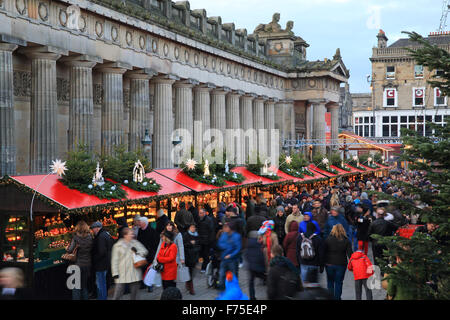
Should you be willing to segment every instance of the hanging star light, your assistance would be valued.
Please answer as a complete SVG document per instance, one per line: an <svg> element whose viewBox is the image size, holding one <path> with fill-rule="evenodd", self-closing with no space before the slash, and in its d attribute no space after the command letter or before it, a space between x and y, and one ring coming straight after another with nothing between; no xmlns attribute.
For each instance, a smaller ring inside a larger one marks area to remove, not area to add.
<svg viewBox="0 0 450 320"><path fill-rule="evenodd" d="M186 167L190 170L194 170L196 165L197 165L197 162L193 159L188 159L186 162Z"/></svg>
<svg viewBox="0 0 450 320"><path fill-rule="evenodd" d="M285 160L286 164L288 164L288 165L292 163L292 157L288 156L287 156Z"/></svg>
<svg viewBox="0 0 450 320"><path fill-rule="evenodd" d="M367 159L369 164L372 162L372 158L370 157Z"/></svg>
<svg viewBox="0 0 450 320"><path fill-rule="evenodd" d="M52 161L52 165L50 165L51 172L60 176L61 176L65 174L65 170L67 170L67 168L65 166L66 162L62 162L61 160L57 159L56 161Z"/></svg>
<svg viewBox="0 0 450 320"><path fill-rule="evenodd" d="M323 164L327 165L329 162L330 161L326 158L325 157L322 161Z"/></svg>

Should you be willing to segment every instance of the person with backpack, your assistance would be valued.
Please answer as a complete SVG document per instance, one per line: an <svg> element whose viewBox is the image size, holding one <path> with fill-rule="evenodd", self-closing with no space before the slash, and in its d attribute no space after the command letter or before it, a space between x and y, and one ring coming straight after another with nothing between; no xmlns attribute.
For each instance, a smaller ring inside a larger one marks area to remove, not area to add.
<svg viewBox="0 0 450 320"><path fill-rule="evenodd" d="M367 279L371 277L374 273L373 266L371 262L361 249L352 254L347 267L349 271L353 271L354 278L355 282L355 292L356 300L362 300L362 287L364 286L365 291L367 300L373 300L371 288L370 290L367 286ZM368 210L368 211L370 215L370 210Z"/></svg>
<svg viewBox="0 0 450 320"><path fill-rule="evenodd" d="M307 224L307 229L305 233L301 232L297 239L297 259L301 269L301 273L302 281L305 282L307 281L307 275L311 270L315 270L319 271L319 268L323 273L324 265L324 260L325 256L324 245L323 241L320 236L316 232L316 225L311 223Z"/></svg>
<svg viewBox="0 0 450 320"><path fill-rule="evenodd" d="M112 248L114 241L109 233L104 229L102 224L100 221L96 221L90 227L94 234L94 238L92 248L92 262L95 273L96 282L97 290L97 300L107 300L107 273L111 266L111 256Z"/></svg>
<svg viewBox="0 0 450 320"><path fill-rule="evenodd" d="M311 212L305 212L304 215L304 220L300 223L298 232L301 233L306 233L307 229L307 225L311 223L315 225L315 234L320 235L320 228L318 224L314 219L313 221L313 216Z"/></svg>

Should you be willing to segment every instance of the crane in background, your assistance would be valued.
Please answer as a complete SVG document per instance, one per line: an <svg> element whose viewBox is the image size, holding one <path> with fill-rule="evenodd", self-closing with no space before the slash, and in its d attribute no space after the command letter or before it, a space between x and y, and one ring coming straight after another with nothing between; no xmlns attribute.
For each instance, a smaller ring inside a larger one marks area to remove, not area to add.
<svg viewBox="0 0 450 320"><path fill-rule="evenodd" d="M438 32L442 32L445 31L447 24L447 17L448 13L450 10L450 0L443 0L442 14L439 27Z"/></svg>

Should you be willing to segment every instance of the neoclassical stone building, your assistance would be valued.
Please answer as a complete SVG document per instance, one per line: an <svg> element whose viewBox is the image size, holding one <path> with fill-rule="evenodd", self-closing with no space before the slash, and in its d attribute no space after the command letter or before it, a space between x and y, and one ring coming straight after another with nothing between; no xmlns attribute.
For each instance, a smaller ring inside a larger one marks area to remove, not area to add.
<svg viewBox="0 0 450 320"><path fill-rule="evenodd" d="M280 16L275 14L271 23L259 25L251 35L244 29L237 29L233 23L223 23L220 17L208 17L205 10L192 10L188 1L152 0L121 1L117 0L0 0L0 176L7 174L45 173L54 158L66 158L68 152L80 143L87 144L93 151L109 154L115 145L125 143L131 151L140 148L146 128L152 135L152 163L155 168L171 167L172 131L181 128L194 131L194 121L202 121L202 129L280 129L280 143L300 137L325 140L325 112L332 114L331 134L337 139L340 83L347 82L349 75L338 50L332 59L306 61L307 43L292 32L293 22L289 21L284 29L278 24ZM325 145L316 146L317 151L325 152Z"/></svg>

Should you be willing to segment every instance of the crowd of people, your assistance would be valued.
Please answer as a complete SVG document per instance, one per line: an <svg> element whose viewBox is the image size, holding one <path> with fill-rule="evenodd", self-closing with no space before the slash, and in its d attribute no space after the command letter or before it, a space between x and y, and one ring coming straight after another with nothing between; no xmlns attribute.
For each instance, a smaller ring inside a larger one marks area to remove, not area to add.
<svg viewBox="0 0 450 320"><path fill-rule="evenodd" d="M219 266L216 289L225 290L226 273L230 271L237 279L242 268L248 271L249 298L256 300L255 282L258 277L267 288L267 299L341 299L344 278L347 271L352 272L355 280L355 299L361 300L364 286L367 300L372 300L373 296L366 280L374 274L373 265L383 258L383 245L372 239L370 235L392 236L401 225L417 222L418 217L403 213L386 201L378 201L376 194L370 191L379 191L410 202L417 206L421 205L415 196L392 184L391 180L403 181L438 193L420 172L400 171L387 177L359 180L352 182L340 182L333 186L324 186L311 190L305 187L298 192L276 193L266 200L262 193L253 198L246 196L243 203L219 203L215 211L208 206L196 208L193 203L181 202L172 223L162 209L158 211L155 229L150 224L146 217L135 216L133 226L128 226L124 218L117 219L119 227L119 239L115 242L99 221L89 227L85 221L78 221L71 244L67 248L68 253L77 251L75 264L81 269L81 289L72 290L73 299L90 299L88 279L95 278L96 300L107 300L109 287L114 287L113 299L121 299L125 293L131 293L131 299L139 299L140 290L154 291L154 285L146 286L142 280L151 268L160 275L163 289L161 299L181 299L181 292L178 287L180 267L189 268L189 280L184 280L186 292L194 296L197 265L204 274L210 261L214 260ZM327 290L319 286L319 273L326 272ZM430 225L418 229L418 232L427 232L436 226ZM370 241L373 259L368 258Z"/></svg>

